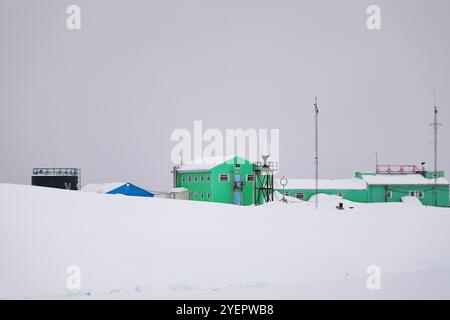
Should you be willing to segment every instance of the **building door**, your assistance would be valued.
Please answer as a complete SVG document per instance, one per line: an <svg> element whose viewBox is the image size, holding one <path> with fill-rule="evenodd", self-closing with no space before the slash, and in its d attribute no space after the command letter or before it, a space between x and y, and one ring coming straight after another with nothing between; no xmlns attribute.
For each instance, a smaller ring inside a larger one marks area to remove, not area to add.
<svg viewBox="0 0 450 320"><path fill-rule="evenodd" d="M241 176L240 174L235 174L234 177L233 196L233 204L240 205L242 205L242 193L243 185L242 181Z"/></svg>
<svg viewBox="0 0 450 320"><path fill-rule="evenodd" d="M242 205L242 192L240 191L235 191L233 194L233 204L238 205Z"/></svg>

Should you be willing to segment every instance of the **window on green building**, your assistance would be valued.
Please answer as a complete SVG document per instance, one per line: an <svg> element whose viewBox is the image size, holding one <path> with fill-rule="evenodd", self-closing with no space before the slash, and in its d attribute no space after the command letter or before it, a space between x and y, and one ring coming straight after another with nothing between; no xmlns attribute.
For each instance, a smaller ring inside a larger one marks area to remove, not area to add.
<svg viewBox="0 0 450 320"><path fill-rule="evenodd" d="M183 182L186 182L186 176L183 176L182 179Z"/></svg>
<svg viewBox="0 0 450 320"><path fill-rule="evenodd" d="M200 177L200 181L203 182L204 182L204 175L201 175Z"/></svg>
<svg viewBox="0 0 450 320"><path fill-rule="evenodd" d="M247 182L252 182L256 179L255 178L254 174L247 174Z"/></svg>
<svg viewBox="0 0 450 320"><path fill-rule="evenodd" d="M417 193L419 198L424 198L424 191L418 191Z"/></svg>
<svg viewBox="0 0 450 320"><path fill-rule="evenodd" d="M197 199L198 198L198 194L196 191L194 194L194 199Z"/></svg>
<svg viewBox="0 0 450 320"><path fill-rule="evenodd" d="M410 191L409 194L409 196L414 197L416 196L416 192L414 191Z"/></svg>
<svg viewBox="0 0 450 320"><path fill-rule="evenodd" d="M240 168L240 164L238 163L236 163L235 166L235 168Z"/></svg>
<svg viewBox="0 0 450 320"><path fill-rule="evenodd" d="M188 182L191 183L192 182L192 178L189 174L188 178Z"/></svg>
<svg viewBox="0 0 450 320"><path fill-rule="evenodd" d="M219 181L222 182L227 182L229 181L229 177L228 174L220 174L219 177Z"/></svg>
<svg viewBox="0 0 450 320"><path fill-rule="evenodd" d="M342 192L338 192L338 196L342 198L344 197L344 193Z"/></svg>
<svg viewBox="0 0 450 320"><path fill-rule="evenodd" d="M201 192L201 199L204 199L204 192Z"/></svg>
<svg viewBox="0 0 450 320"><path fill-rule="evenodd" d="M390 190L386 190L386 198L387 198L391 199L393 194L392 195L392 191Z"/></svg>
<svg viewBox="0 0 450 320"><path fill-rule="evenodd" d="M210 182L210 175L207 175L206 177L206 181L209 182Z"/></svg>
<svg viewBox="0 0 450 320"><path fill-rule="evenodd" d="M194 182L197 183L198 181L198 176L194 176Z"/></svg>
<svg viewBox="0 0 450 320"><path fill-rule="evenodd" d="M210 192L207 192L207 199L210 199Z"/></svg>
<svg viewBox="0 0 450 320"><path fill-rule="evenodd" d="M295 196L297 199L304 200L305 198L305 193L303 192L299 192L295 194Z"/></svg>

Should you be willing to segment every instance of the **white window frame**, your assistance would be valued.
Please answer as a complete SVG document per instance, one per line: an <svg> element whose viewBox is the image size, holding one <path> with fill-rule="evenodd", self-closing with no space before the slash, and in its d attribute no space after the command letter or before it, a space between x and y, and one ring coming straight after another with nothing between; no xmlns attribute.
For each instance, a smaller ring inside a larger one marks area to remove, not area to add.
<svg viewBox="0 0 450 320"><path fill-rule="evenodd" d="M211 197L211 194L208 190L207 195L207 196L208 201Z"/></svg>
<svg viewBox="0 0 450 320"><path fill-rule="evenodd" d="M409 191L409 196L414 197L418 196L417 195L417 192L415 191Z"/></svg>
<svg viewBox="0 0 450 320"><path fill-rule="evenodd" d="M229 174L219 174L219 182L229 182ZM226 176L226 181L222 181L221 178L221 177L225 176Z"/></svg>
<svg viewBox="0 0 450 320"><path fill-rule="evenodd" d="M200 177L200 181L202 184L205 180L204 175L201 175Z"/></svg>
<svg viewBox="0 0 450 320"><path fill-rule="evenodd" d="M303 192L296 192L295 195L296 198L300 200L305 200L305 193Z"/></svg>
<svg viewBox="0 0 450 320"><path fill-rule="evenodd" d="M184 174L182 177L182 182L186 182L186 177Z"/></svg>
<svg viewBox="0 0 450 320"><path fill-rule="evenodd" d="M192 176L190 175L188 175L188 183L191 183L192 181Z"/></svg>
<svg viewBox="0 0 450 320"><path fill-rule="evenodd" d="M247 176L246 181L249 182L254 182L255 180L255 175L253 174L247 174ZM252 180L249 180L249 177L252 177Z"/></svg>
<svg viewBox="0 0 450 320"><path fill-rule="evenodd" d="M416 192L418 198L423 199L425 195L425 192L421 190L420 190Z"/></svg>
<svg viewBox="0 0 450 320"><path fill-rule="evenodd" d="M203 201L204 197L204 192L202 190L201 194L201 198Z"/></svg>
<svg viewBox="0 0 450 320"><path fill-rule="evenodd" d="M386 198L388 199L392 199L393 195L393 191L391 190L386 190L385 195Z"/></svg>
<svg viewBox="0 0 450 320"><path fill-rule="evenodd" d="M194 183L198 183L198 177L196 174L194 177Z"/></svg>

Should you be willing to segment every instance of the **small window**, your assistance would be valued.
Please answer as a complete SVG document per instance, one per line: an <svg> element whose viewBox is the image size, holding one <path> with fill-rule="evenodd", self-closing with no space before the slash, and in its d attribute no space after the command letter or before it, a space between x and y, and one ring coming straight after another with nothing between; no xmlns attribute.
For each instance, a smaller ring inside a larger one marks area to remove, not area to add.
<svg viewBox="0 0 450 320"><path fill-rule="evenodd" d="M240 164L238 163L237 163L234 165L236 166L234 167L239 169L240 168Z"/></svg>
<svg viewBox="0 0 450 320"><path fill-rule="evenodd" d="M198 198L198 194L196 191L194 194L194 199L197 199Z"/></svg>
<svg viewBox="0 0 450 320"><path fill-rule="evenodd" d="M198 181L198 176L194 176L194 182L197 183Z"/></svg>
<svg viewBox="0 0 450 320"><path fill-rule="evenodd" d="M303 192L299 192L295 194L295 196L297 199L304 200L305 198L305 193Z"/></svg>
<svg viewBox="0 0 450 320"><path fill-rule="evenodd" d="M418 191L417 194L418 194L418 198L424 198L424 191Z"/></svg>
<svg viewBox="0 0 450 320"><path fill-rule="evenodd" d="M254 174L248 174L247 177L247 182L253 182L255 177Z"/></svg>
<svg viewBox="0 0 450 320"><path fill-rule="evenodd" d="M200 181L203 182L204 182L204 175L201 175L200 177Z"/></svg>
<svg viewBox="0 0 450 320"><path fill-rule="evenodd" d="M191 183L192 181L192 177L190 176L188 176L188 182Z"/></svg>
<svg viewBox="0 0 450 320"><path fill-rule="evenodd" d="M342 192L338 192L338 196L342 198L344 197L344 193Z"/></svg>
<svg viewBox="0 0 450 320"><path fill-rule="evenodd" d="M201 199L204 199L204 192L201 192Z"/></svg>
<svg viewBox="0 0 450 320"><path fill-rule="evenodd" d="M206 181L209 182L210 182L210 175L207 175L206 177Z"/></svg>
<svg viewBox="0 0 450 320"><path fill-rule="evenodd" d="M210 192L207 192L207 199L210 199Z"/></svg>
<svg viewBox="0 0 450 320"><path fill-rule="evenodd" d="M182 179L183 182L186 182L186 176L183 176Z"/></svg>
<svg viewBox="0 0 450 320"><path fill-rule="evenodd" d="M392 191L390 190L386 190L386 198L387 198L391 199L393 194L392 195Z"/></svg>
<svg viewBox="0 0 450 320"><path fill-rule="evenodd" d="M220 174L219 177L219 181L222 182L227 182L229 181L229 177L228 174Z"/></svg>
<svg viewBox="0 0 450 320"><path fill-rule="evenodd" d="M414 191L410 191L409 194L409 196L414 197L416 196L416 192Z"/></svg>

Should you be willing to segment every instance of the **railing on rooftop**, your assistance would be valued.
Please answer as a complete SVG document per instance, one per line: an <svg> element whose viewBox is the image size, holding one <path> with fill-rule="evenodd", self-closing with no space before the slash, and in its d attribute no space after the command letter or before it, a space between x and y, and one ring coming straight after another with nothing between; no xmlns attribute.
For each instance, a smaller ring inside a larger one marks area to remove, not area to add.
<svg viewBox="0 0 450 320"><path fill-rule="evenodd" d="M34 168L33 171L33 176L80 176L81 172L81 169L75 168Z"/></svg>
<svg viewBox="0 0 450 320"><path fill-rule="evenodd" d="M425 170L423 169L419 169L418 166L414 165L393 165L387 164L389 165L377 165L376 168L376 173L379 174L412 174L421 173Z"/></svg>

